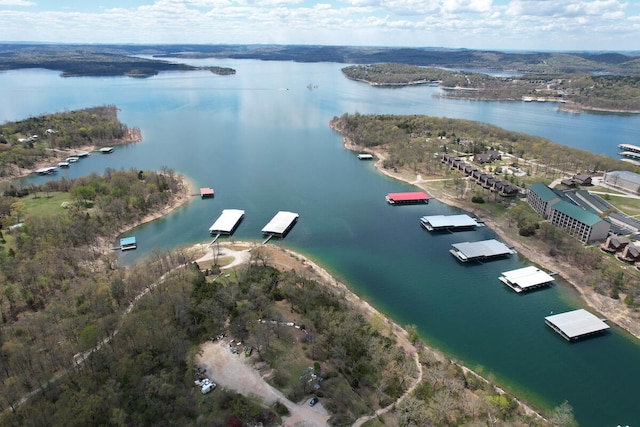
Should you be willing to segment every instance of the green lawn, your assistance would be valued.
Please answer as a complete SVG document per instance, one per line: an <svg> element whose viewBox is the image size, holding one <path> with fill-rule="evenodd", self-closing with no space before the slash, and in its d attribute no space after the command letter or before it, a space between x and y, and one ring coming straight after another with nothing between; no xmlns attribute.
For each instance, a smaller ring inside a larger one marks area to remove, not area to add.
<svg viewBox="0 0 640 427"><path fill-rule="evenodd" d="M17 199L25 205L25 217L48 215L57 214L64 211L63 202L73 203L73 197L67 192L54 192L47 195L44 193L38 193L35 197L32 195Z"/></svg>

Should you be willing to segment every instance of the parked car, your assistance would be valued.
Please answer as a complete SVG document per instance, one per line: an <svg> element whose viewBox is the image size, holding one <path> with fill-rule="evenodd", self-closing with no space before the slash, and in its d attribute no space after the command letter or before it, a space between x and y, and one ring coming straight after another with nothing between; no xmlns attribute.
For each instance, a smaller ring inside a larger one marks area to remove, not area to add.
<svg viewBox="0 0 640 427"><path fill-rule="evenodd" d="M318 397L314 397L309 401L309 405L313 407L316 403L318 403L319 400Z"/></svg>
<svg viewBox="0 0 640 427"><path fill-rule="evenodd" d="M202 393L202 394L206 394L215 389L216 385L216 384L212 382L208 382L208 383L203 384L201 389Z"/></svg>

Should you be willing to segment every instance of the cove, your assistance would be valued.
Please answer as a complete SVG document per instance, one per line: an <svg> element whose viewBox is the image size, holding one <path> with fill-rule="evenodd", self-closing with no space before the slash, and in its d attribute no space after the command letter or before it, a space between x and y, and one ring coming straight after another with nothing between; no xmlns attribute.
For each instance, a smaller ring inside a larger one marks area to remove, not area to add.
<svg viewBox="0 0 640 427"><path fill-rule="evenodd" d="M301 252L321 263L368 301L402 325L415 324L425 341L484 375L494 377L533 403L549 409L568 399L582 426L634 425L640 421L635 392L640 372L640 347L638 341L616 327L603 336L570 344L544 325L544 316L581 307L575 292L563 283L526 295L515 294L496 279L501 272L529 265L517 257L470 265L460 264L447 252L453 243L494 238L492 229L446 234L429 234L419 226L419 216L459 212L435 200L426 205L392 207L383 199L388 192L413 191L412 187L384 176L343 148L341 137L327 126L331 117L345 113L424 114L476 120L548 138L558 143L616 157L618 143L636 143L640 134L640 117L629 115L575 114L558 112L554 104L510 102L495 103L449 100L436 97L439 88L425 87L382 89L347 80L340 72L341 64L210 60L193 60L192 64L228 66L238 70L235 76L217 76L208 72L166 73L147 79L111 78L59 78L58 73L41 70L0 72L0 120L7 121L53 112L109 104L118 105L122 122L141 128L144 142L117 148L113 154L89 156L58 175L74 177L111 168L159 169L166 166L191 178L197 187L214 187L215 197L206 201L196 198L175 213L134 230L139 249L122 255L122 263L141 262L154 252L208 241L208 226L227 208L245 209L246 215L233 238L261 242L260 230L279 209L298 212L301 218L284 240L274 242Z"/></svg>

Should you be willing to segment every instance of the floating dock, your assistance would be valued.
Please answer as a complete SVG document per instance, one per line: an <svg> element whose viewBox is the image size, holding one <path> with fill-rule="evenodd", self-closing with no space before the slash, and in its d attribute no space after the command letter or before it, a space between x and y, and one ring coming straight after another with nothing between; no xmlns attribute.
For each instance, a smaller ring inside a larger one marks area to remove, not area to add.
<svg viewBox="0 0 640 427"><path fill-rule="evenodd" d="M99 149L99 152L103 154L108 154L113 152L114 151L114 147L103 147Z"/></svg>
<svg viewBox="0 0 640 427"><path fill-rule="evenodd" d="M452 245L454 249L450 249L450 253L460 261L465 262L478 260L478 261L508 256L516 253L513 249L502 243L494 239L490 239L482 241L457 243Z"/></svg>
<svg viewBox="0 0 640 427"><path fill-rule="evenodd" d="M262 229L262 234L269 236L269 238L274 236L279 237L284 237L290 230L298 219L299 215L296 213L285 211L279 211Z"/></svg>
<svg viewBox="0 0 640 427"><path fill-rule="evenodd" d="M616 147L625 151L636 153L640 154L640 146L638 146L630 144L620 144Z"/></svg>
<svg viewBox="0 0 640 427"><path fill-rule="evenodd" d="M136 238L134 237L128 237L120 239L120 247L121 251L132 250L137 248Z"/></svg>
<svg viewBox="0 0 640 427"><path fill-rule="evenodd" d="M424 216L420 218L420 222L423 227L429 231L446 231L469 230L474 229L479 226L484 226L484 224L466 214L459 215L442 215Z"/></svg>
<svg viewBox="0 0 640 427"><path fill-rule="evenodd" d="M534 266L530 266L519 269L503 272L499 279L501 281L515 291L519 293L550 285L554 278L550 275Z"/></svg>
<svg viewBox="0 0 640 427"><path fill-rule="evenodd" d="M553 329L568 341L574 341L589 336L601 333L610 328L605 322L589 312L583 309L580 309L572 311L545 317L545 323Z"/></svg>
<svg viewBox="0 0 640 427"><path fill-rule="evenodd" d="M214 190L211 188L200 188L200 194L201 198L210 198L214 197Z"/></svg>
<svg viewBox="0 0 640 427"><path fill-rule="evenodd" d="M35 173L39 175L48 175L53 174L57 172L57 167L44 167L46 168L41 168L36 170Z"/></svg>
<svg viewBox="0 0 640 427"><path fill-rule="evenodd" d="M70 166L70 162L66 161L62 161L58 163L58 167L65 168Z"/></svg>
<svg viewBox="0 0 640 427"><path fill-rule="evenodd" d="M363 160L370 160L374 159L374 156L372 154L362 153L357 155L358 159Z"/></svg>
<svg viewBox="0 0 640 427"><path fill-rule="evenodd" d="M391 193L387 194L386 199L388 203L393 205L410 204L427 204L429 200L429 196L423 192L402 192L400 193Z"/></svg>
<svg viewBox="0 0 640 427"><path fill-rule="evenodd" d="M227 234L229 235L233 233L243 218L245 214L245 210L233 209L224 209L221 214L213 224L209 227L209 231L211 235L217 234L218 235L223 234Z"/></svg>

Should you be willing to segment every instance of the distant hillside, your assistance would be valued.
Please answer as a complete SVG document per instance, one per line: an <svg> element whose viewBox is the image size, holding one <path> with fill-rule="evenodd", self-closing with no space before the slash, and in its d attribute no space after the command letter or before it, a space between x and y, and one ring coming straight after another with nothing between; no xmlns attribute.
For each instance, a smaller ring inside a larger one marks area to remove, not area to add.
<svg viewBox="0 0 640 427"><path fill-rule="evenodd" d="M141 55L151 55L159 59L182 58L224 58L306 62L332 62L350 64L392 63L449 68L489 69L522 73L548 74L567 73L589 73L640 76L640 54L593 52L507 52L458 49L329 46L285 45L61 45L36 44L2 44L0 48L0 70L38 67L63 71L67 75L125 75L148 76L167 70L186 70L195 68L181 64L135 57ZM235 73L234 70L216 67L207 67L213 72L221 74Z"/></svg>

